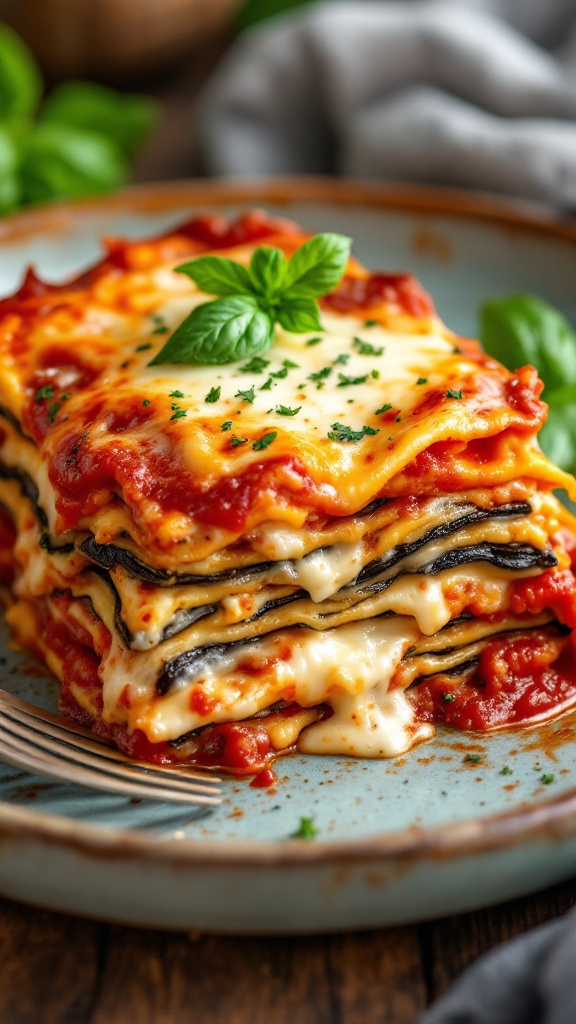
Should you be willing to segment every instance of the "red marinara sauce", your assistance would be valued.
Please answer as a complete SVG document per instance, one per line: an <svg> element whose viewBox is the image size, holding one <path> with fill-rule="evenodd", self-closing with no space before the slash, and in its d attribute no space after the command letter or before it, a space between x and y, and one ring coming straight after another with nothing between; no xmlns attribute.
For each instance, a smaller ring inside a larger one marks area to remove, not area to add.
<svg viewBox="0 0 576 1024"><path fill-rule="evenodd" d="M407 696L415 706L418 720L433 721L464 731L486 731L553 717L576 702L576 664L571 637L552 637L540 632L534 636L494 640L483 650L476 672L464 678L452 679L446 675L437 675L423 681L407 692Z"/></svg>

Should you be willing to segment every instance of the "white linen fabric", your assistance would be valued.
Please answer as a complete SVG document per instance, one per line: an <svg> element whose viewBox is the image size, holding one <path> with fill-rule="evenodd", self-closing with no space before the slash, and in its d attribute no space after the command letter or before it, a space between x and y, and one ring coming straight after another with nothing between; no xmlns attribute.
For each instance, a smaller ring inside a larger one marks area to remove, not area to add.
<svg viewBox="0 0 576 1024"><path fill-rule="evenodd" d="M573 0L407 0L403 2L334 0L310 5L256 26L234 42L208 83L200 103L200 131L208 173L241 176L310 173L327 173L466 186L543 201L567 209L576 208L576 5Z"/></svg>

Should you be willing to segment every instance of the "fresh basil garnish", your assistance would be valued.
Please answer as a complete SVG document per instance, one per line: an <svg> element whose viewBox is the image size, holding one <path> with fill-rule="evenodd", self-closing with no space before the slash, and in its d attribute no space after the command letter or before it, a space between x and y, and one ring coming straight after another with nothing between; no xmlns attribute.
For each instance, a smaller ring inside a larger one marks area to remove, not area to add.
<svg viewBox="0 0 576 1024"><path fill-rule="evenodd" d="M170 363L222 364L250 357L268 348L273 342L274 323L278 323L287 331L298 333L321 330L317 299L336 287L345 271L350 249L350 239L336 234L320 234L303 244L288 261L281 250L267 246L258 247L254 252L248 268L231 260L217 256L200 257L174 269L190 276L201 290L219 297L196 308L181 324L149 365Z"/></svg>
<svg viewBox="0 0 576 1024"><path fill-rule="evenodd" d="M570 472L576 472L576 334L562 314L540 298L530 294L519 293L485 302L481 309L481 341L487 352L505 364L509 369L514 370L527 363L534 365L545 385L544 399L549 403L549 416L539 435L539 440L544 451L557 465Z"/></svg>
<svg viewBox="0 0 576 1024"><path fill-rule="evenodd" d="M162 350L148 365L157 365L166 363L221 364L246 358L270 346L273 336L273 320L259 306L255 299L240 295L221 298L197 307L176 330Z"/></svg>

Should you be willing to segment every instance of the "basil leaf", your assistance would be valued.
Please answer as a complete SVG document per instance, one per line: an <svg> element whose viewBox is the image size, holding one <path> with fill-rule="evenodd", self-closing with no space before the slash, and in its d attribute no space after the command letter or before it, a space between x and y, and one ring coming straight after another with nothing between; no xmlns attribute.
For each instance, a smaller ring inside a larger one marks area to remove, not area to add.
<svg viewBox="0 0 576 1024"><path fill-rule="evenodd" d="M284 254L279 248L260 246L254 252L250 264L250 275L255 289L268 300L276 298L282 290L287 268L287 262Z"/></svg>
<svg viewBox="0 0 576 1024"><path fill-rule="evenodd" d="M196 307L177 329L160 352L148 365L172 363L223 364L246 358L269 347L273 339L273 322L269 315L262 311L255 300L246 295L220 298Z"/></svg>
<svg viewBox="0 0 576 1024"><path fill-rule="evenodd" d="M234 20L234 26L237 31L242 31L258 21L274 16L283 12L303 5L312 1L310 0L246 0Z"/></svg>
<svg viewBox="0 0 576 1024"><path fill-rule="evenodd" d="M277 312L277 320L286 331L297 333L306 333L312 331L322 330L317 303L313 299L295 298L288 303L280 305Z"/></svg>
<svg viewBox="0 0 576 1024"><path fill-rule="evenodd" d="M16 147L10 133L0 126L0 214L4 214L13 210L19 203L21 196L19 177L18 155Z"/></svg>
<svg viewBox="0 0 576 1024"><path fill-rule="evenodd" d="M128 169L123 156L113 142L101 136L63 125L42 123L35 127L23 144L21 160L21 178L24 201L37 202L63 197L79 197L104 193L122 185L128 178Z"/></svg>
<svg viewBox="0 0 576 1024"><path fill-rule="evenodd" d="M194 280L200 290L210 294L221 296L238 295L254 295L250 274L246 267L234 261L218 256L204 256L174 268L178 272L186 275Z"/></svg>
<svg viewBox="0 0 576 1024"><path fill-rule="evenodd" d="M282 299L303 298L315 298L327 294L337 286L345 271L350 252L351 240L342 235L326 233L317 235L305 243L297 250L289 261L282 293Z"/></svg>
<svg viewBox="0 0 576 1024"><path fill-rule="evenodd" d="M562 314L536 296L519 293L484 303L481 310L481 337L485 350L513 370L527 363L535 365L547 388L554 389L576 382L576 335Z"/></svg>
<svg viewBox="0 0 576 1024"><path fill-rule="evenodd" d="M102 85L84 81L68 81L53 89L42 107L41 120L89 130L112 140L127 158L133 159L141 149L155 122L159 106L148 96L124 93Z"/></svg>
<svg viewBox="0 0 576 1024"><path fill-rule="evenodd" d="M576 396L573 404L557 405L550 403L548 419L537 436L544 453L556 464L568 472L576 473Z"/></svg>
<svg viewBox="0 0 576 1024"><path fill-rule="evenodd" d="M40 103L43 87L41 75L30 50L16 33L5 24L0 24L0 120L5 122L15 118L28 118L32 116Z"/></svg>

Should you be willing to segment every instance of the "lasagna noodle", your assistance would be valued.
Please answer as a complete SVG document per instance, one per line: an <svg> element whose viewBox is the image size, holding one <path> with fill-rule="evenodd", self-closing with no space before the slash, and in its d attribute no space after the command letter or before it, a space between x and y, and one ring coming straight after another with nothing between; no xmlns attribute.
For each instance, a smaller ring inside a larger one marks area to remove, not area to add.
<svg viewBox="0 0 576 1024"><path fill-rule="evenodd" d="M280 331L263 367L246 361L222 367L149 367L150 356L191 307L209 298L171 267L205 250L193 225L158 241L117 245L116 255L70 286L29 286L0 305L0 497L7 526L0 534L14 601L7 618L20 642L42 656L63 683L63 708L132 750L130 737L145 736L144 756L202 760L210 730L229 722L250 723L276 751L299 741L301 750L377 757L397 755L433 733L408 697L427 677L473 678L483 654L495 643L543 636L562 656L576 601L552 596L570 579L573 521L550 490L575 485L540 453L534 437L546 414L532 370L510 374L470 343L452 335L412 286L412 307L386 287L366 315L373 278L352 262L341 289L323 303L321 342ZM267 239L290 253L304 237L268 223ZM537 580L546 580L551 598L518 597ZM266 743L254 753L232 766L247 771L266 758ZM247 262L255 243L240 242L225 255ZM272 429L275 442L261 450L252 445ZM351 424L373 428L350 441ZM218 398L207 403L207 393L217 382ZM345 304L353 286L356 302Z"/></svg>

